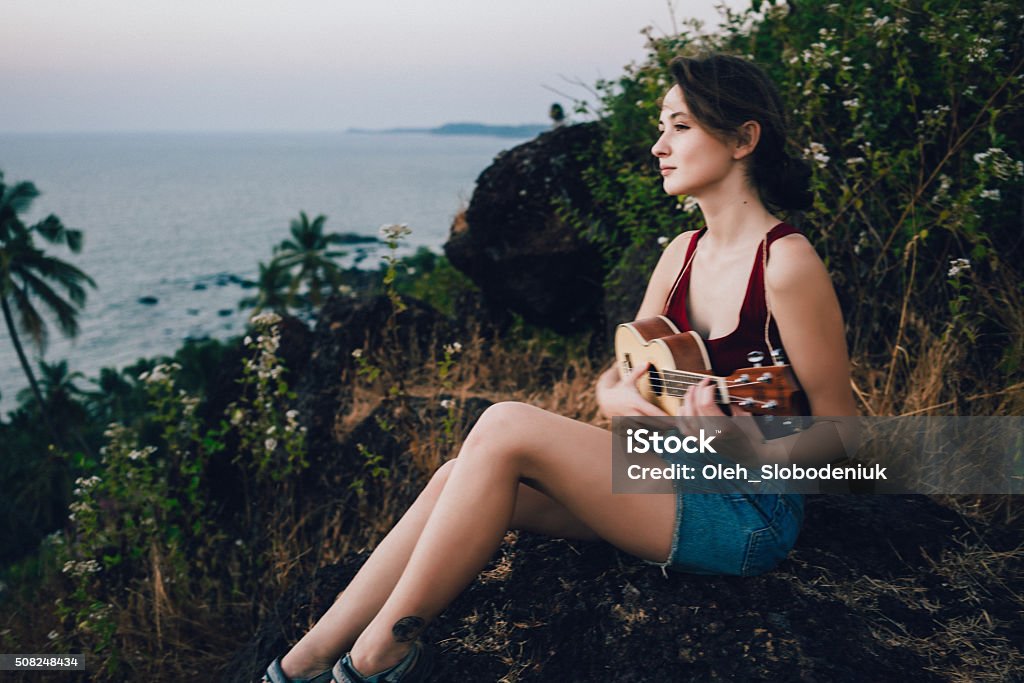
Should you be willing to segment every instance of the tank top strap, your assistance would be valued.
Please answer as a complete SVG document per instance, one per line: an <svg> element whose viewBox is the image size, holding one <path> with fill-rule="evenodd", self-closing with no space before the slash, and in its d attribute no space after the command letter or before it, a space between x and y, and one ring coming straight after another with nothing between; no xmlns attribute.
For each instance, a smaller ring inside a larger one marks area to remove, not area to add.
<svg viewBox="0 0 1024 683"><path fill-rule="evenodd" d="M688 287L684 286L681 298L682 304L681 310L672 310L679 309L678 305L674 306L673 303L678 301L679 290L682 280L689 277L689 270L688 266L692 258L697 245L698 240L706 233L707 229L706 227L695 232L690 239L683 261L679 271L663 307L662 313L675 320L680 319L680 315L685 317L685 301L686 297L685 292Z"/></svg>
<svg viewBox="0 0 1024 683"><path fill-rule="evenodd" d="M786 223L779 223L768 232L764 241L758 247L757 256L753 265L751 275L748 283L747 294L743 306L750 314L760 317L767 314L764 269L767 259L770 255L770 249L773 242L783 237L793 234L798 234L799 230Z"/></svg>

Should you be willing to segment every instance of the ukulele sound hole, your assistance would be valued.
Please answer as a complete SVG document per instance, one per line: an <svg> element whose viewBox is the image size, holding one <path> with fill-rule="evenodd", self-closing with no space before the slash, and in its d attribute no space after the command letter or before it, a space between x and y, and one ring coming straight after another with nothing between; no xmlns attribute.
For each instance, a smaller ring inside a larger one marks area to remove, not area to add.
<svg viewBox="0 0 1024 683"><path fill-rule="evenodd" d="M651 365L647 372L648 379L653 395L660 396L665 393L664 388L664 384L661 375L655 367Z"/></svg>

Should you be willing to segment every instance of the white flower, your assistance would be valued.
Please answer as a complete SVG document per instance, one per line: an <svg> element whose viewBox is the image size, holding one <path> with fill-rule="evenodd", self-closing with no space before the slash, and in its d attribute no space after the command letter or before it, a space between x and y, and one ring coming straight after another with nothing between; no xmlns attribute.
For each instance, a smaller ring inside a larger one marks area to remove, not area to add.
<svg viewBox="0 0 1024 683"><path fill-rule="evenodd" d="M381 236L385 241L394 242L399 240L411 234L411 230L409 229L408 225L403 223L404 224L385 224L380 227L379 231Z"/></svg>
<svg viewBox="0 0 1024 683"><path fill-rule="evenodd" d="M457 341L452 343L444 345L444 351L449 355L454 355L462 351L462 346L460 342Z"/></svg>
<svg viewBox="0 0 1024 683"><path fill-rule="evenodd" d="M354 358L361 358L363 354L363 350L361 349L356 349L351 352L351 356Z"/></svg>
<svg viewBox="0 0 1024 683"><path fill-rule="evenodd" d="M685 212L691 212L698 208L697 200L693 197L688 195L683 199L682 207Z"/></svg>
<svg viewBox="0 0 1024 683"><path fill-rule="evenodd" d="M50 640L55 640L60 637L58 632L56 630L52 630L52 631L48 633L47 638Z"/></svg>
<svg viewBox="0 0 1024 683"><path fill-rule="evenodd" d="M277 440L273 438L269 438L265 440L265 447L267 451L272 451L276 448L277 444Z"/></svg>
<svg viewBox="0 0 1024 683"><path fill-rule="evenodd" d="M947 274L948 277L952 278L958 276L960 272L970 269L971 265L969 260L965 258L958 258L950 261L950 268Z"/></svg>
<svg viewBox="0 0 1024 683"><path fill-rule="evenodd" d="M974 161L981 167L990 171L997 177L1003 180L1024 176L1024 161L1015 161L1001 148L990 148L984 152L978 153L973 156Z"/></svg>
<svg viewBox="0 0 1024 683"><path fill-rule="evenodd" d="M983 199L996 201L1000 200L1000 189L993 189L991 190L984 190L980 193L980 197Z"/></svg>
<svg viewBox="0 0 1024 683"><path fill-rule="evenodd" d="M823 144L812 141L809 147L803 150L806 158L811 158L815 161L819 168L825 168L830 159L830 157L826 154L827 150Z"/></svg>
<svg viewBox="0 0 1024 683"><path fill-rule="evenodd" d="M270 311L266 312L263 312L250 318L250 323L255 326L264 327L275 325L281 321L281 317L276 313Z"/></svg>
<svg viewBox="0 0 1024 683"><path fill-rule="evenodd" d="M445 409L449 409L454 406L454 401L450 399L445 399L440 402L440 406Z"/></svg>
<svg viewBox="0 0 1024 683"><path fill-rule="evenodd" d="M348 296L353 295L354 291L352 287L346 284L338 285L338 292L344 296Z"/></svg>
<svg viewBox="0 0 1024 683"><path fill-rule="evenodd" d="M846 160L846 165L851 166L862 163L865 163L865 159L862 157L851 157Z"/></svg>
<svg viewBox="0 0 1024 683"><path fill-rule="evenodd" d="M660 246L664 246L668 244L669 240L669 238L665 236L660 236L657 238L657 242Z"/></svg>
<svg viewBox="0 0 1024 683"><path fill-rule="evenodd" d="M842 102L843 106L850 110L854 110L860 107L859 98L854 98L846 100Z"/></svg>

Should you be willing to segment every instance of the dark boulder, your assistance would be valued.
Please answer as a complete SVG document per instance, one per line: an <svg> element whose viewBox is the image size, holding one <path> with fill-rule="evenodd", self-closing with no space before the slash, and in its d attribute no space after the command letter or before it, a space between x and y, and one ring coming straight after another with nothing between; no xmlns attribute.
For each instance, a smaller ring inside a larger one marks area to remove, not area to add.
<svg viewBox="0 0 1024 683"><path fill-rule="evenodd" d="M480 176L464 218L457 219L445 248L446 257L480 287L489 307L514 311L531 323L543 325L562 333L602 329L603 273L602 257L596 248L583 239L565 217L565 207L589 207L593 202L581 172L600 147L601 131L598 124L590 123L558 128L503 153Z"/></svg>

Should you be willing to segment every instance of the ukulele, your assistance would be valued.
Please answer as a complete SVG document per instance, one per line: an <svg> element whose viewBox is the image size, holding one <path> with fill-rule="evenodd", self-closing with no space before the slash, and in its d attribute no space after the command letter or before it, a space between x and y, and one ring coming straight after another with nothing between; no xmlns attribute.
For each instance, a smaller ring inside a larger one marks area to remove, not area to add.
<svg viewBox="0 0 1024 683"><path fill-rule="evenodd" d="M637 388L643 397L670 415L677 415L687 390L705 378L710 378L716 391L716 401L726 414L731 414L730 406L737 406L755 415L810 415L806 397L789 365L783 364L781 349L771 350L775 365L761 366L765 354L754 350L746 356L752 367L741 369L725 378L711 374L711 363L704 342L696 332L680 332L673 322L664 315L618 325L615 337L616 359L623 379L636 367L649 362L648 371L637 380Z"/></svg>

